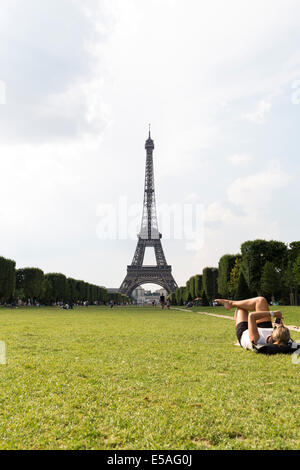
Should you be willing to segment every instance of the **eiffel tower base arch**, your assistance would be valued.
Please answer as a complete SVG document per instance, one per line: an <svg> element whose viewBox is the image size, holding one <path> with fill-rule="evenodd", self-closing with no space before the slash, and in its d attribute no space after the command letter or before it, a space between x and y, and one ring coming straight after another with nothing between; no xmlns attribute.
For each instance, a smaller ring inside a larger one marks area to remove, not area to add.
<svg viewBox="0 0 300 470"><path fill-rule="evenodd" d="M120 291L123 295L131 296L134 290L140 285L149 283L153 284L157 284L165 289L169 294L176 291L177 285L173 277L172 272L171 266L166 265L164 266L140 266L142 267L128 266L127 269L127 275L124 280L121 286Z"/></svg>

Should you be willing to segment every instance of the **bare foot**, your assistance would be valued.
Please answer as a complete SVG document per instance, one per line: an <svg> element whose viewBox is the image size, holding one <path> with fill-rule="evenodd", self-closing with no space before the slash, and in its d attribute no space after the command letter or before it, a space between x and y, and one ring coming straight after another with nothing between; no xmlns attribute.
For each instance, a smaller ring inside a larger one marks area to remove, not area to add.
<svg viewBox="0 0 300 470"><path fill-rule="evenodd" d="M230 310L232 307L232 302L230 300L224 299L216 299L214 300L224 306L226 310Z"/></svg>

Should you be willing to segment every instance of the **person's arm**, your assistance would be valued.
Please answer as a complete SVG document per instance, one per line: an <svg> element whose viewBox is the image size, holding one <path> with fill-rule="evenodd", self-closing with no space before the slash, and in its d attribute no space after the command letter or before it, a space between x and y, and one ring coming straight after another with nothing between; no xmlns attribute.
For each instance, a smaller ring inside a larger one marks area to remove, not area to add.
<svg viewBox="0 0 300 470"><path fill-rule="evenodd" d="M259 339L260 336L258 330L257 326L256 321L269 315L271 320L271 317L270 312L253 312L249 314L248 321L249 338L251 342L252 343L256 343Z"/></svg>
<svg viewBox="0 0 300 470"><path fill-rule="evenodd" d="M256 342L258 341L260 336L258 330L257 323L256 325L257 320L263 319L264 318L268 316L270 316L270 322L271 320L271 313L268 311L264 311L262 312L253 312L249 314L248 321L249 338L251 342ZM279 311L274 311L273 314L274 317L282 318L282 313Z"/></svg>

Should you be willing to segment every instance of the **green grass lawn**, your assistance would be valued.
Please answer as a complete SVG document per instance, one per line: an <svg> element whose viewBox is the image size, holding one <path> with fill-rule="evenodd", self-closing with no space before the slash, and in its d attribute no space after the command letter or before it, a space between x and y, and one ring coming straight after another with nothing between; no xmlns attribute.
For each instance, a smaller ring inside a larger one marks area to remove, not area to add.
<svg viewBox="0 0 300 470"><path fill-rule="evenodd" d="M0 310L0 339L7 343L7 365L0 365L0 449L299 449L299 383L300 365L293 364L290 356L265 357L232 345L236 342L233 321L199 315L192 311L165 311L149 308L118 308L114 309L90 307L67 312L52 308L38 309ZM295 325L297 318L286 310L286 317ZM217 313L224 313L222 309L216 308ZM292 336L300 340L300 333Z"/></svg>

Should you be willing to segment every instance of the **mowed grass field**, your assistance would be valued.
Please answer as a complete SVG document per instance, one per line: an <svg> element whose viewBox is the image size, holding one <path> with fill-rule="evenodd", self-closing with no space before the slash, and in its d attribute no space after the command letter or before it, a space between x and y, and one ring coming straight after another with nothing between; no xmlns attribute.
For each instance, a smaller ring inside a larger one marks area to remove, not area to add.
<svg viewBox="0 0 300 470"><path fill-rule="evenodd" d="M162 311L158 308L120 308L91 307L75 309L69 312L53 308L0 310L0 339L7 344L7 365L0 365L0 449L203 449L300 449L299 414L300 365L293 364L290 356L264 356L233 346L236 340L233 321L201 315L195 311ZM291 324L300 324L300 312L282 308ZM224 309L204 309L224 314ZM293 337L300 340L300 333L293 333Z"/></svg>

